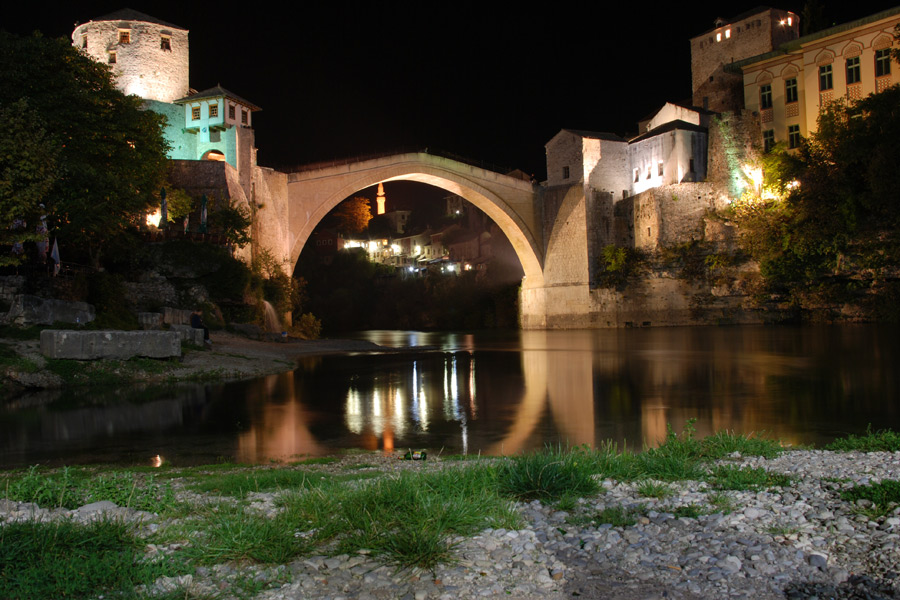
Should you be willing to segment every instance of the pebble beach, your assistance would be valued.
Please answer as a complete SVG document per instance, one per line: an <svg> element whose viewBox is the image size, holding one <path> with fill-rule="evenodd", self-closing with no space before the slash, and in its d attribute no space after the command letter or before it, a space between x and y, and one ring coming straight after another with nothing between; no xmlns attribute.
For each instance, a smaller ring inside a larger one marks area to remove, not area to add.
<svg viewBox="0 0 900 600"><path fill-rule="evenodd" d="M156 581L149 594L180 588L196 597L229 598L230 582L236 577L251 577L269 587L255 596L260 600L296 600L308 598L338 600L501 598L693 599L706 598L900 598L900 507L875 517L867 500L842 500L841 492L854 486L900 479L900 452L836 452L820 450L790 450L773 459L733 455L719 461L738 467L761 468L790 477L788 486L742 491L719 491L700 481L681 481L664 484L668 491L661 499L640 494L637 483L602 479L600 493L579 499L565 509L536 501L515 504L525 526L517 530L487 529L471 537L453 539L452 559L431 570L397 569L362 550L353 554L307 555L283 565L222 564L198 568L194 574ZM118 518L137 523L147 537L167 524L156 515L100 502L70 511L0 500L0 521ZM427 461L399 461L381 455L374 466L385 478L402 469L417 470L467 467L459 462L430 457ZM250 508L272 517L277 514L276 493L258 493L249 495ZM324 471L345 469L354 461L372 464L372 455L343 457L335 463L308 467ZM633 516L633 523L614 525L591 517L611 508ZM211 501L193 492L178 490L179 499L192 502ZM146 554L172 552L173 548L147 543Z"/></svg>

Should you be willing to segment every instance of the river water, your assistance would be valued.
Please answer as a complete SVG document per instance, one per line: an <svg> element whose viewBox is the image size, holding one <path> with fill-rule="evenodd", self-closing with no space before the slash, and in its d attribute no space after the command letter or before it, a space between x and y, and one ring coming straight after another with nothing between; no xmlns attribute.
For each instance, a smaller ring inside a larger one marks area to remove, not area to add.
<svg viewBox="0 0 900 600"><path fill-rule="evenodd" d="M395 353L302 358L294 372L241 382L46 392L24 396L0 408L0 469L35 464L197 464L227 461L258 463L332 454L347 450L426 450L430 453L511 454L540 448L548 444L600 444L607 440L636 449L662 441L670 424L678 432L690 418L700 436L719 430L764 433L792 444L824 444L841 435L864 432L867 427L900 429L900 328L861 325L855 326L661 328L578 331L516 331L479 333L363 332L357 336L386 346L419 348Z"/></svg>

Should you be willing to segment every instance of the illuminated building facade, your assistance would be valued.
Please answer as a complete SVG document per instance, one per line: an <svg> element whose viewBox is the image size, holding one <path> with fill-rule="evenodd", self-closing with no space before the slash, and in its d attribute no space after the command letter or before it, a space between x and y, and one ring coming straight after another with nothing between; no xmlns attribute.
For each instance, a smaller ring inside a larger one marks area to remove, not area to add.
<svg viewBox="0 0 900 600"><path fill-rule="evenodd" d="M842 99L856 100L881 91L900 81L900 66L891 56L895 30L900 23L900 6L877 14L815 33L784 44L773 51L746 59L735 65L743 73L743 97L746 108L759 115L763 143L767 148L779 142L784 142L791 148L797 147L803 138L816 130L818 114L828 103Z"/></svg>

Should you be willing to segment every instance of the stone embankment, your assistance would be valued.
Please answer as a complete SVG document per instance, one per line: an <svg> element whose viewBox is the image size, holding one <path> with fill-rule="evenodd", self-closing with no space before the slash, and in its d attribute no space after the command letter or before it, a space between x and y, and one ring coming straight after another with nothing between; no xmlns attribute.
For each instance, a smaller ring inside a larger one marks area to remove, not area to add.
<svg viewBox="0 0 900 600"><path fill-rule="evenodd" d="M485 530L475 537L455 539L455 560L430 572L397 571L367 554L307 556L285 565L267 567L227 564L199 568L193 575L156 582L158 591L186 587L198 596L228 594L228 582L239 576L272 582L273 587L255 597L260 600L333 599L457 600L463 598L600 598L612 600L742 598L758 600L781 598L900 598L900 508L878 517L865 514L866 501L848 502L839 493L855 485L900 479L900 453L838 453L823 451L790 451L775 459L732 456L728 464L762 468L791 477L789 486L757 491L715 491L704 482L686 481L669 484L671 494L660 499L641 497L638 484L603 480L601 494L579 500L568 512L536 501L517 505L526 525L520 530ZM157 516L101 503L70 511L0 501L0 521L67 518L86 521L105 515L141 521L147 533L166 525ZM426 464L385 460L381 470L442 468L457 463L430 459ZM631 525L598 524L594 517L610 507L635 516ZM270 516L277 514L276 494L252 494L252 508ZM372 463L371 454L314 468L341 473L353 461ZM192 501L212 500L181 491L181 499ZM167 552L172 549L148 544L147 553Z"/></svg>

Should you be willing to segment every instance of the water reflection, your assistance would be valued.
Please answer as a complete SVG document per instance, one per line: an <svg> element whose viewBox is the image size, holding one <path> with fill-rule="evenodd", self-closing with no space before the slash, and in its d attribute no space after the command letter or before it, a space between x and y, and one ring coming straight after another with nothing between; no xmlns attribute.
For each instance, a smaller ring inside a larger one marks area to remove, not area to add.
<svg viewBox="0 0 900 600"><path fill-rule="evenodd" d="M535 449L549 443L597 445L609 439L638 448L661 442L670 424L678 431L691 418L701 436L722 429L744 432L763 431L793 443L824 443L841 434L863 432L867 426L900 428L900 376L894 370L900 350L896 328L858 326L805 328L700 328L593 331L508 332L504 334L442 334L407 332L368 332L369 340L400 347L423 346L429 350L386 355L328 356L301 360L296 371L239 383L112 391L108 396L63 394L24 397L0 408L0 447L3 466L51 462L168 462L176 464L230 460L261 462L332 453L347 448L389 451L411 448L445 452L509 454Z"/></svg>

